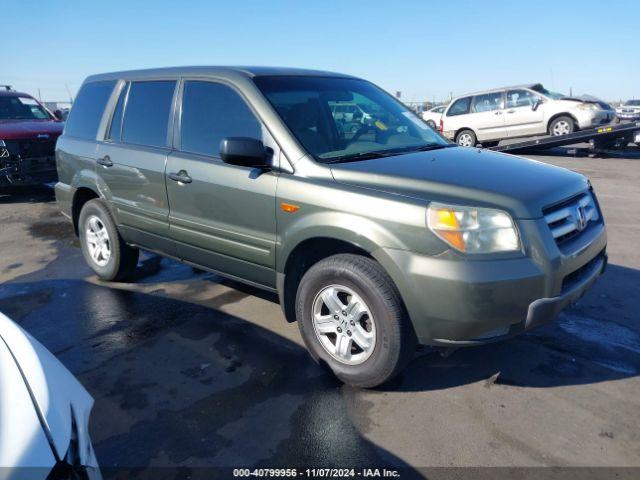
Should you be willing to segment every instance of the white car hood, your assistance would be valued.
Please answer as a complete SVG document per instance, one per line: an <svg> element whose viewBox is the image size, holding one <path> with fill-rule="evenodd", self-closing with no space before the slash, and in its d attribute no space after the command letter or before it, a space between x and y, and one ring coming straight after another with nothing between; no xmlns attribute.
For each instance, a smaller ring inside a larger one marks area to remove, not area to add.
<svg viewBox="0 0 640 480"><path fill-rule="evenodd" d="M9 472L9 478L21 478L20 467L52 467L58 459L63 459L69 449L72 437L72 424L78 441L77 461L82 465L97 469L98 465L91 443L88 430L89 417L93 403L92 397L64 366L41 344L6 316L0 313L0 468Z"/></svg>

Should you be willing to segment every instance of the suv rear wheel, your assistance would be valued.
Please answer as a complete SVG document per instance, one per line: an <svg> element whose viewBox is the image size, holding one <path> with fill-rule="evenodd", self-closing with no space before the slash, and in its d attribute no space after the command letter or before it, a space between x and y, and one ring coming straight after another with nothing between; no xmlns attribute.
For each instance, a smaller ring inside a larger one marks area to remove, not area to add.
<svg viewBox="0 0 640 480"><path fill-rule="evenodd" d="M459 132L456 137L456 142L459 146L468 147L473 147L477 144L477 139L475 134L472 130L466 129Z"/></svg>
<svg viewBox="0 0 640 480"><path fill-rule="evenodd" d="M82 252L86 262L102 280L111 281L123 280L132 273L138 263L139 250L126 244L120 235L110 213L101 200L95 199L89 201L83 206L79 216L78 227Z"/></svg>
<svg viewBox="0 0 640 480"><path fill-rule="evenodd" d="M309 269L301 280L296 297L296 316L303 339L313 359L329 366L338 378L348 384L360 387L371 387L379 385L393 378L411 358L415 349L415 336L396 288L382 267L371 258L350 254L339 254L320 261Z"/></svg>
<svg viewBox="0 0 640 480"><path fill-rule="evenodd" d="M571 117L565 116L560 116L552 121L549 126L549 134L553 136L559 136L569 134L574 132L575 128L575 123Z"/></svg>

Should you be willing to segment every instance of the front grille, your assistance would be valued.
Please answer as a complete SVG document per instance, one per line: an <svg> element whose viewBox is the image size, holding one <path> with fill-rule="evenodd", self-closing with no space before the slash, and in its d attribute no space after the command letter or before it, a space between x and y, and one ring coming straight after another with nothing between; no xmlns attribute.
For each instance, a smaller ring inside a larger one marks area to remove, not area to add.
<svg viewBox="0 0 640 480"><path fill-rule="evenodd" d="M584 265L576 270L565 276L562 283L562 293L563 293L570 289L588 275L590 274L595 265L604 259L605 255L604 250Z"/></svg>
<svg viewBox="0 0 640 480"><path fill-rule="evenodd" d="M588 192L571 198L558 204L549 207L543 210L543 215L557 245L561 245L575 238L588 227L590 223L599 220L599 214L592 194Z"/></svg>
<svg viewBox="0 0 640 480"><path fill-rule="evenodd" d="M22 159L54 156L55 152L55 148L56 140L37 140L7 140L5 141L7 149L11 155Z"/></svg>

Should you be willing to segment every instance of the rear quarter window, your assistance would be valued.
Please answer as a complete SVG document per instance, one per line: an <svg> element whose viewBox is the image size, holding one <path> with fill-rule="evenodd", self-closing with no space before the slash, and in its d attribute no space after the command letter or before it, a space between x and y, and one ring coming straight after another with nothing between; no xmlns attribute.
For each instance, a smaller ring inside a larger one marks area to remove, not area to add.
<svg viewBox="0 0 640 480"><path fill-rule="evenodd" d="M469 113L470 109L471 101L471 97L464 97L466 98L461 98L457 100L452 104L447 113L447 116L452 116L465 114Z"/></svg>
<svg viewBox="0 0 640 480"><path fill-rule="evenodd" d="M80 90L74 102L67 120L64 131L65 135L91 140L95 140L100 122L106 105L117 81L104 81L85 83Z"/></svg>

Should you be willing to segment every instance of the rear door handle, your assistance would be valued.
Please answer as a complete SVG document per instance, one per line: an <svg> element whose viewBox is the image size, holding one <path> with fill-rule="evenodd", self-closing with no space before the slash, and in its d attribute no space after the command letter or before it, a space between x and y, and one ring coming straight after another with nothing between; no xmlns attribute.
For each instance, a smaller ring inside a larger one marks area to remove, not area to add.
<svg viewBox="0 0 640 480"><path fill-rule="evenodd" d="M496 110L495 115L501 115L504 113L501 111L497 111Z"/></svg>
<svg viewBox="0 0 640 480"><path fill-rule="evenodd" d="M188 175L186 171L182 170L180 172L176 173L169 173L168 176L171 180L182 183L190 183L192 182L192 178Z"/></svg>
<svg viewBox="0 0 640 480"><path fill-rule="evenodd" d="M508 110L507 113L511 113L509 114L514 113L515 113L515 110L511 109L513 110Z"/></svg>
<svg viewBox="0 0 640 480"><path fill-rule="evenodd" d="M109 156L104 156L103 158L99 158L97 159L97 163L105 167L111 167L113 166L113 162L111 161Z"/></svg>

